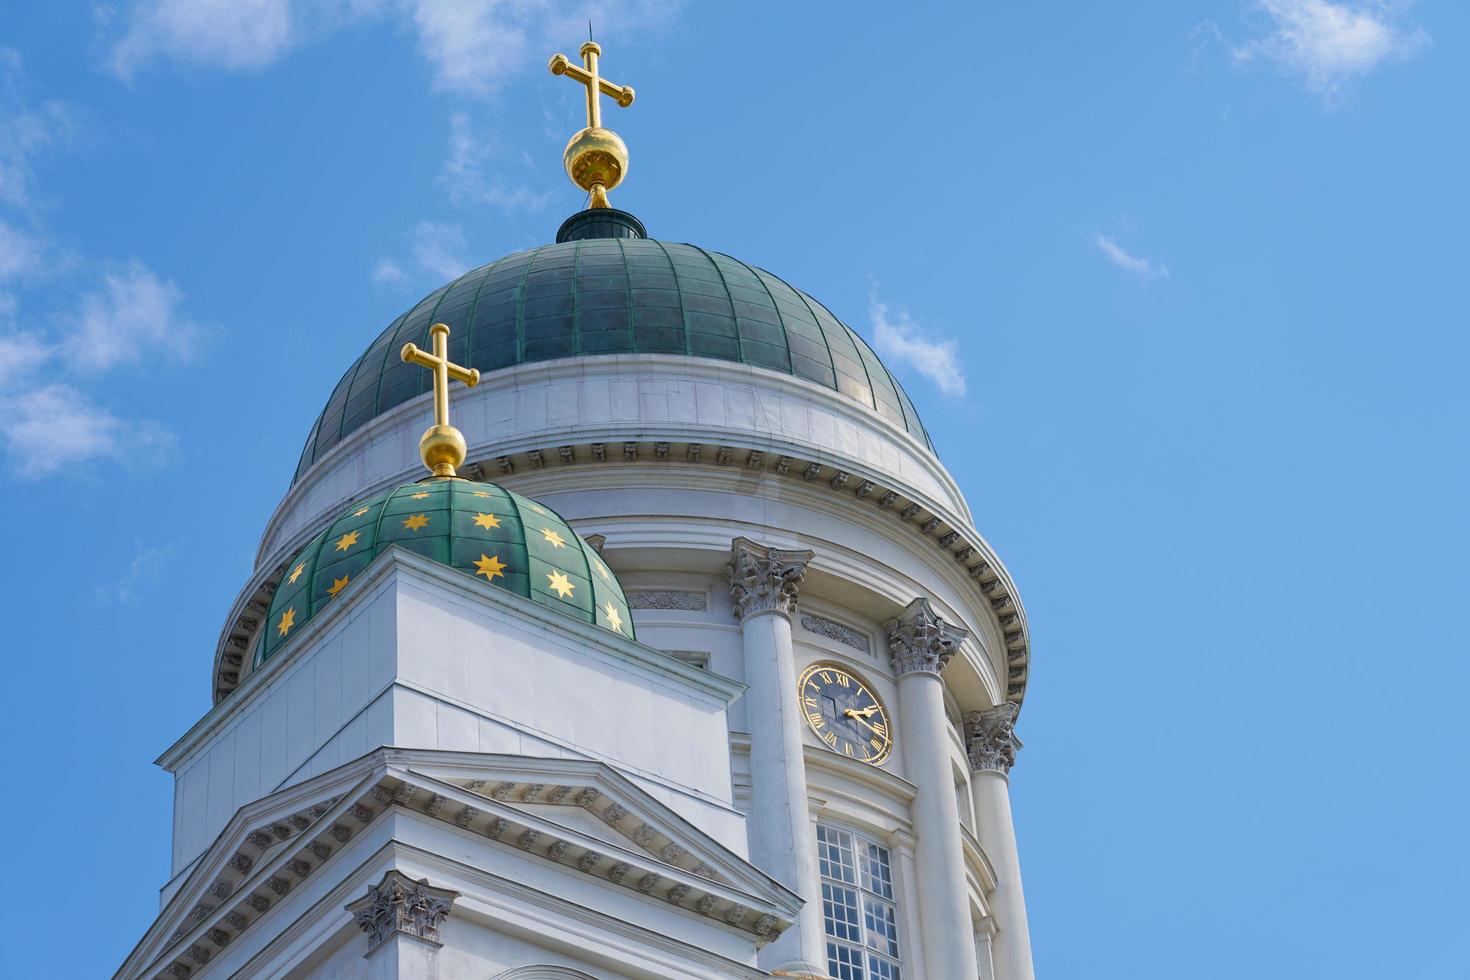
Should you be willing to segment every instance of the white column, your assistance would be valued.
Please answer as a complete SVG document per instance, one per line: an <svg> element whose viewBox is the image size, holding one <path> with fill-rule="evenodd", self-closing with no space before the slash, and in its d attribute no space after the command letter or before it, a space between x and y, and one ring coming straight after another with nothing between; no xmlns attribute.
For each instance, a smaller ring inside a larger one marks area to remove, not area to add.
<svg viewBox="0 0 1470 980"><path fill-rule="evenodd" d="M887 624L893 669L898 676L897 724L907 777L918 789L912 808L924 956L930 976L956 980L974 980L978 972L965 875L965 865L940 673L967 632L942 621L923 597L912 602L902 615Z"/></svg>
<svg viewBox="0 0 1470 980"><path fill-rule="evenodd" d="M965 734L972 773L971 781L978 839L994 866L997 882L989 900L996 931L991 941L996 980L1033 980L1034 975L1018 853L1008 792L1008 773L1022 744L1013 731L1019 706L1009 701L987 711L970 713L965 720Z"/></svg>
<svg viewBox="0 0 1470 980"><path fill-rule="evenodd" d="M900 936L905 975L920 978L929 976L923 952L923 943L919 912L919 890L915 861L915 838L903 830L894 830L887 839L891 854L897 856L898 896L903 922L903 930Z"/></svg>
<svg viewBox="0 0 1470 980"><path fill-rule="evenodd" d="M378 885L370 887L367 895L345 906L357 924L367 935L366 965L361 974L367 980L438 980L439 929L458 896L458 892L432 887L426 880L414 881L397 870L388 870Z"/></svg>
<svg viewBox="0 0 1470 980"><path fill-rule="evenodd" d="M747 828L751 860L755 865L800 895L805 903L795 923L759 954L760 966L779 975L827 977L820 883L807 796L791 626L799 585L813 552L771 549L742 537L734 540L728 572L734 613L740 619L746 683L745 704L750 737L751 804Z"/></svg>

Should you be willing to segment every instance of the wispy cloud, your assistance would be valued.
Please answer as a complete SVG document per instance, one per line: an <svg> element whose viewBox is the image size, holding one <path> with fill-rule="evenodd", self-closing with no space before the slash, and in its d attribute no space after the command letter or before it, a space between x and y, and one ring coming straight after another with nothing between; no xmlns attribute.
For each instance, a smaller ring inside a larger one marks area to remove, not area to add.
<svg viewBox="0 0 1470 980"><path fill-rule="evenodd" d="M510 176L503 165L497 166L495 160L510 154L510 148L497 146L493 140L477 133L468 113L456 112L451 116L449 151L436 180L454 203L488 204L508 210L541 211L552 197L550 190L536 191ZM517 154L517 162L524 166L524 154Z"/></svg>
<svg viewBox="0 0 1470 980"><path fill-rule="evenodd" d="M465 237L460 225L423 221L417 224L409 237L410 263L417 272L441 281L456 278L472 267ZM372 277L375 282L390 285L405 284L417 278L404 267L405 263L386 257L376 262Z"/></svg>
<svg viewBox="0 0 1470 980"><path fill-rule="evenodd" d="M74 306L68 311L19 320L20 296L28 300L36 282L59 275L76 276L72 261L60 261L48 242L42 218L48 209L35 203L36 165L46 150L75 148L77 114L65 104L31 99L21 59L14 51L0 46L0 446L17 474L36 478L76 464L79 459L159 463L175 438L155 423L126 418L93 400L102 387L100 374L138 359L145 346L165 338L171 357L188 352L199 327L182 314L183 294L176 285L135 260L104 270L93 283L83 285ZM79 372L88 376L85 393L73 380Z"/></svg>
<svg viewBox="0 0 1470 980"><path fill-rule="evenodd" d="M1094 245L1110 263L1145 280L1169 277L1169 271L1166 265L1151 259L1132 255L1107 235L1099 234L1094 237Z"/></svg>
<svg viewBox="0 0 1470 980"><path fill-rule="evenodd" d="M512 73L544 64L548 47L580 37L589 17L623 34L665 21L679 5L678 0L632 0L568 4L554 0L135 0L121 16L104 13L99 19L108 43L107 68L125 80L153 61L169 60L228 70L260 69L294 49L350 24L385 19L412 25L418 50L432 67L434 88L453 94L482 97L495 93Z"/></svg>
<svg viewBox="0 0 1470 980"><path fill-rule="evenodd" d="M98 585L94 589L95 596L101 602L130 605L137 601L141 593L149 590L158 580L164 568L179 550L179 543L149 544L137 540L134 555L120 577L115 581Z"/></svg>
<svg viewBox="0 0 1470 980"><path fill-rule="evenodd" d="M112 45L106 66L121 79L130 80L140 68L160 57L231 70L256 69L270 64L292 47L298 37L293 16L293 0L138 0L125 16L126 26Z"/></svg>
<svg viewBox="0 0 1470 980"><path fill-rule="evenodd" d="M1290 74L1301 78L1308 90L1332 103L1349 83L1374 71L1387 60L1412 57L1428 43L1428 36L1422 30L1403 21L1403 13L1413 0L1362 0L1358 2L1332 2L1328 0L1257 0L1256 7L1268 17L1271 29L1263 36L1232 48L1232 55L1240 62L1262 60L1273 62Z"/></svg>
<svg viewBox="0 0 1470 980"><path fill-rule="evenodd" d="M127 420L92 402L83 392L68 384L53 383L0 399L0 435L17 471L25 477L40 477L77 465L79 460L114 460L126 463L156 463L174 445L174 435L151 423Z"/></svg>
<svg viewBox="0 0 1470 980"><path fill-rule="evenodd" d="M62 346L72 364L88 372L103 371L122 364L135 363L149 350L158 350L171 359L186 360L192 356L200 331L199 326L181 313L183 294L173 281L161 278L141 263L134 260L119 270L105 274L101 286L83 297L77 314L69 320Z"/></svg>
<svg viewBox="0 0 1470 980"><path fill-rule="evenodd" d="M905 363L933 383L944 395L963 398L967 389L957 342L951 339L937 339L929 335L903 310L892 311L875 296L871 296L869 313L877 352L890 363Z"/></svg>

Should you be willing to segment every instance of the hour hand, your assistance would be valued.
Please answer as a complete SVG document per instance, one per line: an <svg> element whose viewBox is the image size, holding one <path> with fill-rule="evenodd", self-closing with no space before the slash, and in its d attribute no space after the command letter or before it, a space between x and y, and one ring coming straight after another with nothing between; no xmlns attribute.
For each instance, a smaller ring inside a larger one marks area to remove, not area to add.
<svg viewBox="0 0 1470 980"><path fill-rule="evenodd" d="M870 716L878 710L878 707L875 705L861 710L849 708L843 711L844 716L858 718L865 718Z"/></svg>

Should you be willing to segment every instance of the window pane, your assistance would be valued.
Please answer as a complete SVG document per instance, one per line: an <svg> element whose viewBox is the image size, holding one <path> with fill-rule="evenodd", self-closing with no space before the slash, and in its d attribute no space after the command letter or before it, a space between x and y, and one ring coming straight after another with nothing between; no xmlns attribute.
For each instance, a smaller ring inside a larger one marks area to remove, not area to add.
<svg viewBox="0 0 1470 980"><path fill-rule="evenodd" d="M858 900L856 891L824 882L823 887L823 907L825 931L827 935L840 940L862 942L862 935L858 921Z"/></svg>
<svg viewBox="0 0 1470 980"><path fill-rule="evenodd" d="M861 884L864 889L891 900L893 896L889 854L886 848L870 842L863 842L862 849L863 854L862 869L863 879Z"/></svg>
<svg viewBox="0 0 1470 980"><path fill-rule="evenodd" d="M863 954L859 951L843 945L828 942L829 973L837 980L864 980L863 961Z"/></svg>
<svg viewBox="0 0 1470 980"><path fill-rule="evenodd" d="M893 907L868 897L864 902L865 943L869 948L890 956L898 956L898 945L894 911Z"/></svg>
<svg viewBox="0 0 1470 980"><path fill-rule="evenodd" d="M869 976L875 980L901 980L900 968L896 965L870 954L869 959Z"/></svg>
<svg viewBox="0 0 1470 980"><path fill-rule="evenodd" d="M819 872L824 877L850 884L856 883L853 847L853 839L850 833L819 825L818 829L819 855Z"/></svg>

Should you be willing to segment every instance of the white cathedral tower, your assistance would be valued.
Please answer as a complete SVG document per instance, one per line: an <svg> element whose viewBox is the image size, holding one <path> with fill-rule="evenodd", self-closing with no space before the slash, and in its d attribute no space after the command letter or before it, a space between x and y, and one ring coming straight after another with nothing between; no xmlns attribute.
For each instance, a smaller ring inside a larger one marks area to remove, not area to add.
<svg viewBox="0 0 1470 980"><path fill-rule="evenodd" d="M567 171L592 199L547 245L479 267L432 293L389 325L343 375L312 428L293 481L271 519L213 658L214 706L158 760L175 778L172 864L156 920L118 971L119 978L334 977L501 980L812 977L852 980L1030 980L1031 955L1007 782L1028 669L1028 625L1015 588L933 449L907 395L862 339L816 300L773 275L715 251L648 238L640 221L606 202L627 169L627 148L600 120L598 92L628 106L634 92L599 77L597 45L587 42L580 66L558 55L550 69L588 86L589 125L567 146Z"/></svg>

